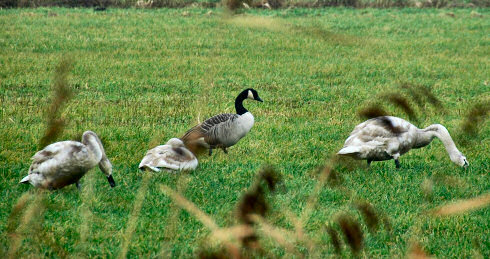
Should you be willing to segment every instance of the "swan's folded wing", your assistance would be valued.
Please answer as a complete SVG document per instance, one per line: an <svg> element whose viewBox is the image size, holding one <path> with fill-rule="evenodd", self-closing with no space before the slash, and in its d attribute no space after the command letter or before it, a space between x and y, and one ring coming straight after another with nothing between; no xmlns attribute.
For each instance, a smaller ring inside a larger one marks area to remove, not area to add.
<svg viewBox="0 0 490 259"><path fill-rule="evenodd" d="M79 170L77 168L85 163L88 156L86 148L83 144L75 141L63 141L61 142L53 143L42 150L37 152L31 159L33 161L29 170L29 173L38 171L47 176L57 173L61 167L65 171Z"/></svg>
<svg viewBox="0 0 490 259"><path fill-rule="evenodd" d="M161 145L149 150L145 156L142 160L139 166L140 169L147 167L155 171L153 168L164 168L174 170L179 170L179 167L172 158L174 151L172 151L172 147L168 145Z"/></svg>

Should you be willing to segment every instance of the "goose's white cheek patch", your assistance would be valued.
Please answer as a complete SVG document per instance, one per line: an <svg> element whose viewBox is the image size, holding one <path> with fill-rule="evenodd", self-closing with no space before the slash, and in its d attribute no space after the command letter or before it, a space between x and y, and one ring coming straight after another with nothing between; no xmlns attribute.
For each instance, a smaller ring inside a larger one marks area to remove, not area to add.
<svg viewBox="0 0 490 259"><path fill-rule="evenodd" d="M247 98L254 100L253 94L250 89L248 92L248 94Z"/></svg>

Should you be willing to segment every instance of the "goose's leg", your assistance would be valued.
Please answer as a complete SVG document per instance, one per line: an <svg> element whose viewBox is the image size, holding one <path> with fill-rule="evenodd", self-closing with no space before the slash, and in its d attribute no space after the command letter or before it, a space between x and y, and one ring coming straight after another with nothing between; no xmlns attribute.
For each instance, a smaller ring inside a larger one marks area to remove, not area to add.
<svg viewBox="0 0 490 259"><path fill-rule="evenodd" d="M209 156L213 155L212 154L212 148L210 146L209 151Z"/></svg>
<svg viewBox="0 0 490 259"><path fill-rule="evenodd" d="M370 165L372 161L373 160L368 159L367 162L368 167L370 167Z"/></svg>
<svg viewBox="0 0 490 259"><path fill-rule="evenodd" d="M226 154L228 154L228 150L227 152L226 147L222 147L223 152Z"/></svg>
<svg viewBox="0 0 490 259"><path fill-rule="evenodd" d="M78 190L80 191L81 187L80 183L78 180L75 184Z"/></svg>

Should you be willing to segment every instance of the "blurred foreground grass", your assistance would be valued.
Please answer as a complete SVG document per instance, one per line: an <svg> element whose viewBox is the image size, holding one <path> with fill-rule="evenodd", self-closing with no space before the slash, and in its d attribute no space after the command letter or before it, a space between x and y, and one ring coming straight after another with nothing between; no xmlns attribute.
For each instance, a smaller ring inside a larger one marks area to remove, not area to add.
<svg viewBox="0 0 490 259"><path fill-rule="evenodd" d="M432 218L422 213L441 204L486 193L490 190L488 121L481 120L470 136L463 133L474 107L488 107L490 87L490 25L488 9L480 9L477 16L470 10L363 9L297 9L272 11L252 10L231 18L218 9L162 9L150 10L116 9L96 13L91 9L42 9L0 10L0 103L0 253L26 257L51 256L160 256L189 257L209 246L206 241L210 231L191 215L175 206L161 190L161 183L179 191L223 227L236 223L235 205L254 180L255 173L265 164L274 166L283 177L284 187L273 197L267 219L271 224L294 230L292 215L301 217L315 190L317 202L305 222L304 231L315 243L315 255L332 256L334 252L327 228L343 212L360 218L353 202L360 200L370 202L390 220L392 229L372 233L363 225L365 235L363 257L403 257L413 242L421 244L426 252L441 257L463 258L480 255L490 257L489 208L446 218ZM409 99L420 128L436 122L445 125L471 164L465 172L451 163L440 141L435 141L428 148L412 151L401 158L402 170L395 170L393 162L374 163L369 170L354 162L354 168L339 167L339 184L315 187L319 180L318 169L340 148L354 126L360 122L359 111L373 104L380 104L392 115L408 118L403 110L382 99L385 93L397 93ZM40 192L18 182L26 173L46 127L54 70L63 57L70 57L74 64L69 77L73 95L61 114L65 122L64 130L57 140L74 139L85 130L94 130L103 140L107 154L114 166L114 177L118 186L112 190L97 168L83 177L81 193L73 186L54 192ZM225 155L221 152L201 157L199 168L190 174L154 174L148 177L137 171L137 166L148 148L182 134L197 122L221 112L234 112L233 101L239 91L248 87L256 88L265 103L248 102L244 105L254 114L256 123L251 132ZM438 98L443 108L425 102L419 107L402 86L407 84L426 87ZM288 252L273 240L265 239L264 248L269 255L281 256ZM306 244L296 244L304 253Z"/></svg>

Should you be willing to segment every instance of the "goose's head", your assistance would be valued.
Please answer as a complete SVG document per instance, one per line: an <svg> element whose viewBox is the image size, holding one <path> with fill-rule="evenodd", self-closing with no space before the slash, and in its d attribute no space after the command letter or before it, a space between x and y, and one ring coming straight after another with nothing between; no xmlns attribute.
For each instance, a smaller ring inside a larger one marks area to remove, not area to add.
<svg viewBox="0 0 490 259"><path fill-rule="evenodd" d="M263 100L259 97L258 93L255 89L251 88L249 88L245 90L241 93L244 93L248 96L245 98L261 102L263 102Z"/></svg>
<svg viewBox="0 0 490 259"><path fill-rule="evenodd" d="M451 161L460 166L466 168L470 165L469 164L465 156L461 153L458 153L460 154L450 156Z"/></svg>

